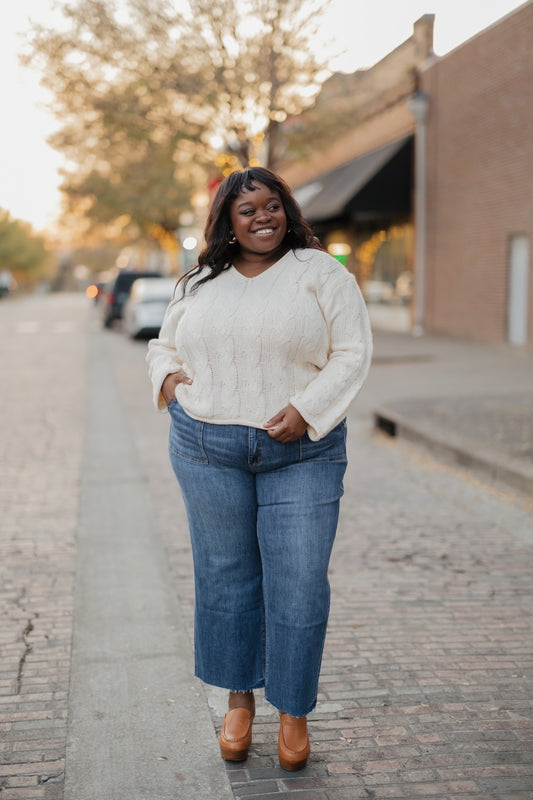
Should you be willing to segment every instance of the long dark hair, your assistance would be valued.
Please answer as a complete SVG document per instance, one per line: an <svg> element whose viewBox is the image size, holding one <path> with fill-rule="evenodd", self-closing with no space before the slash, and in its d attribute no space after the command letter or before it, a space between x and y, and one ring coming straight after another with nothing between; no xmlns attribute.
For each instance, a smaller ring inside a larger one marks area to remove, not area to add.
<svg viewBox="0 0 533 800"><path fill-rule="evenodd" d="M223 271L231 266L232 260L239 247L238 242L230 243L232 236L230 218L230 205L243 189L255 190L254 183L261 183L279 194L287 219L287 231L284 242L288 249L310 248L322 250L324 249L307 221L303 218L301 210L286 182L272 171L264 167L251 167L230 173L220 184L212 203L205 227L205 246L199 254L198 263L182 277L184 294L190 280L205 267L211 271L194 284L193 290L207 281L215 278Z"/></svg>

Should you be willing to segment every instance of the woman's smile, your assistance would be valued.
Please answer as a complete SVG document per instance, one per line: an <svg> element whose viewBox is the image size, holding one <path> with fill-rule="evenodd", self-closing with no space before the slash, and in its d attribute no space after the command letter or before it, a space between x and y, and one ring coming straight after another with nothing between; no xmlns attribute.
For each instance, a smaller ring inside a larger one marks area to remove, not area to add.
<svg viewBox="0 0 533 800"><path fill-rule="evenodd" d="M260 263L264 266L268 266L275 262L285 252L283 244L287 230L287 220L285 211L279 193L258 182L254 184L255 188L251 190L244 188L232 202L230 212L232 229L239 245L239 253L236 262L246 262Z"/></svg>

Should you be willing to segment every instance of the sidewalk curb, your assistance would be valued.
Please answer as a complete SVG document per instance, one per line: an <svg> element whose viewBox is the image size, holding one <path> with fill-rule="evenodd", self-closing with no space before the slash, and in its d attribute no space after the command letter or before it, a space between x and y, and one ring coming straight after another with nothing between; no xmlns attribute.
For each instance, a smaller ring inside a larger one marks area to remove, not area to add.
<svg viewBox="0 0 533 800"><path fill-rule="evenodd" d="M432 427L418 424L390 407L382 406L373 411L374 427L390 437L403 439L426 446L436 455L444 460L460 466L477 470L486 478L494 482L501 482L527 495L533 495L533 473L514 463L505 463L504 458L496 459L493 454L479 452L473 447L449 432L444 433Z"/></svg>

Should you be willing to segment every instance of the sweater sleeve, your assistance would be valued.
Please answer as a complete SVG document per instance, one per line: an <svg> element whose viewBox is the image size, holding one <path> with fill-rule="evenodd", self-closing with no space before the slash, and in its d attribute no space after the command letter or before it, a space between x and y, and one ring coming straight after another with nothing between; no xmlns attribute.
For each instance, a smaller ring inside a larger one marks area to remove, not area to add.
<svg viewBox="0 0 533 800"><path fill-rule="evenodd" d="M175 342L176 329L185 309L185 300L171 301L167 309L161 327L158 338L149 340L146 359L148 366L148 372L153 388L153 401L156 408L162 411L166 411L166 405L161 392L161 387L167 375L179 371L184 365L176 349Z"/></svg>
<svg viewBox="0 0 533 800"><path fill-rule="evenodd" d="M345 417L349 407L363 386L369 370L372 354L372 334L366 305L353 275L343 268L333 270L317 290L317 299L328 329L329 341L328 361L303 391L294 395L290 401L308 423L308 435L314 442L324 437Z"/></svg>

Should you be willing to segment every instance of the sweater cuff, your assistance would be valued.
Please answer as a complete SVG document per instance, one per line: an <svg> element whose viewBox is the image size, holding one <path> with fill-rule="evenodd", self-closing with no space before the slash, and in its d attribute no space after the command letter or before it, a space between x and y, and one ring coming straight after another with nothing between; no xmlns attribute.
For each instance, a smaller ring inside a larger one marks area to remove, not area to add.
<svg viewBox="0 0 533 800"><path fill-rule="evenodd" d="M179 365L174 369L166 369L153 377L153 402L156 409L164 414L168 411L168 407L163 397L161 389L164 381L167 376L181 370L183 366Z"/></svg>
<svg viewBox="0 0 533 800"><path fill-rule="evenodd" d="M325 436L332 430L336 423L326 428L324 426L324 419L319 416L314 415L304 408L298 400L292 397L289 401L292 406L299 412L307 424L307 431L309 438L313 441L318 441Z"/></svg>

